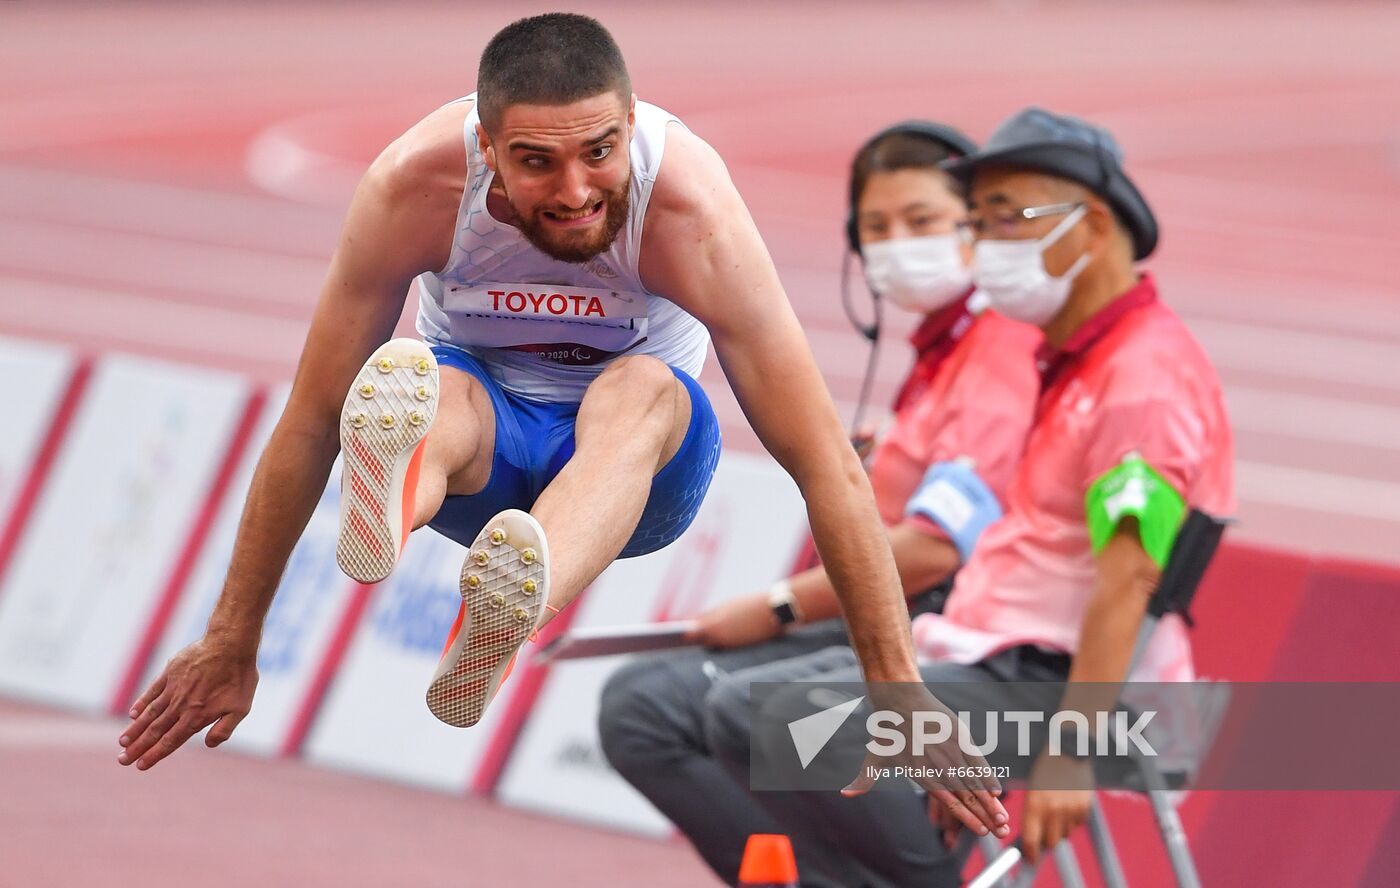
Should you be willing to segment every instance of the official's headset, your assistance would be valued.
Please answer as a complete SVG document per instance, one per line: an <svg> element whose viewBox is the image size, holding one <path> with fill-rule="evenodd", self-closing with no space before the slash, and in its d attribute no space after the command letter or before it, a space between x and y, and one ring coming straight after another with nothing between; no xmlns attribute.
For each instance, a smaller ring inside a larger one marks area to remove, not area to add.
<svg viewBox="0 0 1400 888"><path fill-rule="evenodd" d="M853 158L848 183L848 214L844 225L848 248L843 257L841 272L841 298L843 309L855 329L871 343L867 365L851 427L853 433L861 424L867 406L878 356L878 348L883 312L880 294L871 289L872 314L870 323L863 322L855 312L850 291L850 266L852 257L861 255L858 220L859 186L856 180L856 162L871 148L888 137L904 135L926 139L947 150L951 159L967 156L979 150L976 143L959 131L949 126L929 121L909 120L889 127L875 134L862 145Z"/></svg>

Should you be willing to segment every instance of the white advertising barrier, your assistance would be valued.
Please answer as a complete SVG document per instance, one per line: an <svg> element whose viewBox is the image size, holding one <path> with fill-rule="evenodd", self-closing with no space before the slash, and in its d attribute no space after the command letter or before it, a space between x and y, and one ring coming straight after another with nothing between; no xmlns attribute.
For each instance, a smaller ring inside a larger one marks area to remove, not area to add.
<svg viewBox="0 0 1400 888"><path fill-rule="evenodd" d="M234 376L127 357L111 357L96 370L0 592L0 691L89 710L105 710L132 662L225 454L250 392L247 381Z"/></svg>
<svg viewBox="0 0 1400 888"><path fill-rule="evenodd" d="M339 521L339 467L338 460L308 525L291 556L266 619L258 658L259 682L252 710L238 727L226 747L261 755L277 755L293 743L305 713L316 705L316 677L332 650L335 633L358 594L355 584L341 572L335 558ZM253 471L286 401L286 388L272 394L169 627L150 662L142 687L148 686L174 654L203 635L209 616L222 590Z"/></svg>
<svg viewBox="0 0 1400 888"><path fill-rule="evenodd" d="M287 389L283 387L271 394L253 431L205 542L165 631L158 641L140 682L138 693L149 687L172 656L182 648L201 637L222 588L231 558L236 533L256 465L286 401ZM241 724L240 733L252 719L252 715Z"/></svg>
<svg viewBox="0 0 1400 888"><path fill-rule="evenodd" d="M50 425L60 397L69 383L76 362L70 350L55 346L0 336L0 378L6 381L6 433L0 437L0 527L4 527Z"/></svg>
<svg viewBox="0 0 1400 888"><path fill-rule="evenodd" d="M437 720L426 707L425 694L460 605L459 576L466 548L425 528L411 535L403 559L389 578L375 587L370 605L310 735L304 753L312 762L452 792L466 791L518 689L519 682L506 682L482 721L468 730L451 727Z"/></svg>
<svg viewBox="0 0 1400 888"><path fill-rule="evenodd" d="M573 627L602 626L687 617L724 599L762 588L785 574L806 529L806 512L798 491L785 472L768 458L744 454L726 454L721 460L715 481L693 525L679 541L653 555L616 562L588 589ZM603 757L595 727L602 684L626 657L608 657L554 664L515 747L497 791L498 798L511 805L651 835L668 835L671 825L646 800L615 773Z"/></svg>

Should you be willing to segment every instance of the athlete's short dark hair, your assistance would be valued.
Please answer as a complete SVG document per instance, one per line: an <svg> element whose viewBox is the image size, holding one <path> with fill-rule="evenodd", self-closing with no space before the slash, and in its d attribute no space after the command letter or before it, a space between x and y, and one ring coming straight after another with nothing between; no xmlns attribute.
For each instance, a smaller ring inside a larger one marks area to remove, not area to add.
<svg viewBox="0 0 1400 888"><path fill-rule="evenodd" d="M550 13L517 20L497 33L482 52L478 75L478 98L480 118L488 131L497 125L505 108L514 104L562 105L608 92L616 92L626 101L631 95L630 79L620 50L610 33L595 18L571 13Z"/></svg>

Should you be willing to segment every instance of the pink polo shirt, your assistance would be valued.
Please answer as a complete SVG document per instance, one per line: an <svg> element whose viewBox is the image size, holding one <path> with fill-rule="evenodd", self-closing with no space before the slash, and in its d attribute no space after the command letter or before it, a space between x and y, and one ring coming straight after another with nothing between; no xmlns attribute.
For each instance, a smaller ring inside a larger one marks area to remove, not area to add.
<svg viewBox="0 0 1400 888"><path fill-rule="evenodd" d="M906 398L901 399L893 425L873 455L869 474L882 519L888 526L903 522L905 506L931 464L970 456L979 475L1002 503L1031 426L1040 385L1033 353L1044 337L1038 329L1003 317L987 309L975 315L963 309L961 314L947 318L951 326L944 335L952 341L941 356L935 371ZM943 534L932 522L925 522L932 533Z"/></svg>
<svg viewBox="0 0 1400 888"><path fill-rule="evenodd" d="M1023 456L1007 494L1007 514L985 531L971 559L958 574L943 615L923 615L914 622L914 638L922 658L973 663L1011 645L1034 644L1072 654L1077 650L1083 616L1097 577L1084 510L1085 494L1092 483L1131 452L1136 452L1180 493L1189 505L1223 517L1235 508L1232 473L1233 445L1218 378L1206 354L1174 313L1157 300L1154 280L1144 273L1138 285L1091 318L1057 353L1042 355L1046 386ZM1188 680L1193 677L1189 644L1181 620L1170 616L1162 622L1132 676L1134 680Z"/></svg>

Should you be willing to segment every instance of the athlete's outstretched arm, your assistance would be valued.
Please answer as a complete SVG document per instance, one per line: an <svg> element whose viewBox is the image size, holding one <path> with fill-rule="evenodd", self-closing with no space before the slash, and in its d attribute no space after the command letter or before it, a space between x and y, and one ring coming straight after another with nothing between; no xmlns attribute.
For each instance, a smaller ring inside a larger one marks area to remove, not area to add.
<svg viewBox="0 0 1400 888"><path fill-rule="evenodd" d="M894 694L889 707L903 709L907 703L937 705L922 687L914 655L907 610L887 540L867 478L848 439L762 239L718 155L701 140L678 126L672 126L644 228L641 271L646 287L673 300L699 318L710 329L719 359L746 415L764 445L794 478L806 501L814 538L845 612L851 638L872 694ZM960 793L953 802L973 825L1000 828L1006 814L989 794Z"/></svg>
<svg viewBox="0 0 1400 888"><path fill-rule="evenodd" d="M209 724L215 724L206 741L212 747L226 740L250 709L257 680L256 658L263 622L288 559L318 501L339 448L338 427L341 402L361 366L377 346L391 337L412 278L421 271L443 267L450 248L456 202L436 199L434 170L451 168L425 150L416 150L407 136L389 147L368 171L356 192L317 304L287 404L258 463L239 526L229 573L203 638L176 655L130 710L131 723L122 735L119 762L148 769ZM451 204L445 222L436 205Z"/></svg>

